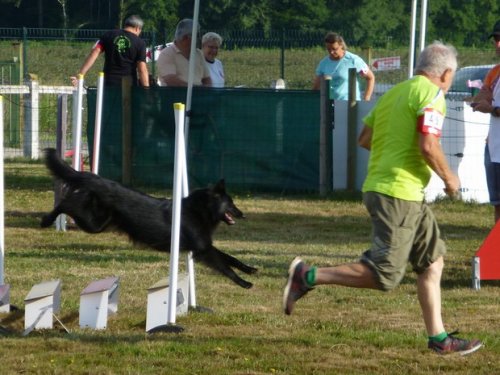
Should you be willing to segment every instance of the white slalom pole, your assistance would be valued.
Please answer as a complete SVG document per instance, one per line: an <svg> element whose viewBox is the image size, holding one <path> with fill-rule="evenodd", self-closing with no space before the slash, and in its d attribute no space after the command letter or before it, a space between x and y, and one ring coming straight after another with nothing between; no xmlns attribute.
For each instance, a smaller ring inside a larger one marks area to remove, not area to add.
<svg viewBox="0 0 500 375"><path fill-rule="evenodd" d="M181 103L174 103L174 110L176 126L175 141L174 173L173 186L172 218L171 231L171 244L170 255L168 309L167 324L175 324L176 318L178 270L179 255L180 233L182 193L182 176L183 170L181 155L184 142L184 132L185 106Z"/></svg>
<svg viewBox="0 0 500 375"><path fill-rule="evenodd" d="M192 93L194 81L194 75L195 67L197 52L197 38L198 30L199 8L199 0L196 0L194 5L193 16L192 36L191 41L189 62L188 79L187 93L186 102L186 110L188 113L191 109L192 97ZM189 115L186 119L185 132L185 137L188 137L189 133Z"/></svg>
<svg viewBox="0 0 500 375"><path fill-rule="evenodd" d="M423 0L421 1L421 5L420 34L420 42L419 46L421 52L425 47L426 35L426 31L427 11L427 0Z"/></svg>
<svg viewBox="0 0 500 375"><path fill-rule="evenodd" d="M187 94L186 101L186 112L190 113L192 101L192 94L194 82L194 78L195 66L197 54L197 38L198 30L199 8L199 0L196 0L194 5L193 16L193 23L191 37L192 35L191 41L189 62L188 73ZM184 194L186 197L189 194L188 189L187 162L185 165L185 170L183 174L184 182L183 184L184 188ZM188 145L189 129L189 116L186 116L185 131L185 142L186 146Z"/></svg>
<svg viewBox="0 0 500 375"><path fill-rule="evenodd" d="M0 285L4 285L4 258L5 254L4 241L4 156L4 150L3 146L4 142L3 137L4 124L3 111L3 98L4 97L0 96Z"/></svg>
<svg viewBox="0 0 500 375"><path fill-rule="evenodd" d="M78 78L77 92L76 103L73 107L76 111L76 121L74 125L73 132L73 168L78 171L80 171L81 157L81 148L82 130L83 94L83 90L84 76L79 73Z"/></svg>
<svg viewBox="0 0 500 375"><path fill-rule="evenodd" d="M197 54L197 50L196 46L198 30L199 8L199 0L195 0L193 14L193 22L190 54L187 93L186 104L186 110L188 113L191 109L193 84L194 80L194 75L195 61ZM189 252L187 256L187 263L189 282L188 306L192 308L196 308L196 298L195 277L194 262L192 252ZM187 161L186 157L189 134L189 116L186 117L185 134L185 145L186 151L184 154L183 187L184 196L188 196L189 192L188 184Z"/></svg>
<svg viewBox="0 0 500 375"><path fill-rule="evenodd" d="M410 31L410 47L409 51L408 70L408 78L414 77L413 76L414 65L415 49L415 44L416 22L416 16L417 0L412 0L411 22Z"/></svg>
<svg viewBox="0 0 500 375"><path fill-rule="evenodd" d="M102 110L103 102L104 80L104 73L100 71L97 84L96 112L95 115L94 139L93 146L92 172L96 174L99 174L100 145L101 139Z"/></svg>

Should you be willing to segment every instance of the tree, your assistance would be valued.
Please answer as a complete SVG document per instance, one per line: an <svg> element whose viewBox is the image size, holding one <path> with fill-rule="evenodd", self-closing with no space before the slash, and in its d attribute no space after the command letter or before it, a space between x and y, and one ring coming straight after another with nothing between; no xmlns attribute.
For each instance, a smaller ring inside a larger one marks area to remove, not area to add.
<svg viewBox="0 0 500 375"><path fill-rule="evenodd" d="M218 30L222 29L239 30L261 30L268 31L272 28L270 5L270 0L257 0L251 1L229 0L212 0L203 3L200 9L200 27L206 30ZM179 19L193 17L193 1L183 0L179 0Z"/></svg>
<svg viewBox="0 0 500 375"><path fill-rule="evenodd" d="M403 37L403 39L398 40L398 44L409 39L409 16L404 11L404 6L401 1L385 0L380 0L376 1L363 1L357 9L350 14L352 18L350 23L352 30L352 37L356 44L363 44L369 46L386 46L391 43L393 36L396 35L400 38Z"/></svg>
<svg viewBox="0 0 500 375"><path fill-rule="evenodd" d="M329 19L329 11L325 0L272 0L269 8L271 16L272 29L282 29L308 31L315 31L322 28Z"/></svg>
<svg viewBox="0 0 500 375"><path fill-rule="evenodd" d="M267 33L271 30L325 31L330 30L339 32L349 43L379 46L406 43L409 39L411 1L405 0L256 0L249 1L232 0L200 0L200 26L201 30L256 31ZM0 25L4 27L23 27L80 28L108 29L122 26L124 18L131 14L139 14L145 20L145 31L167 32L170 39L180 18L193 17L193 0L14 0L0 0ZM486 46L488 33L500 14L500 4L498 0L428 0L427 41L438 39L458 45L477 45Z"/></svg>
<svg viewBox="0 0 500 375"><path fill-rule="evenodd" d="M171 31L172 33L180 19L177 13L178 4L179 4L178 0L150 0L137 4L129 9L134 13L140 15L143 19L145 23L145 29L162 33L166 31Z"/></svg>
<svg viewBox="0 0 500 375"><path fill-rule="evenodd" d="M491 28L497 20L500 13L500 5L497 0L478 0L474 1L462 0L436 0L431 3L429 16L430 22L429 34L431 39L438 39L461 46L466 46L486 44L488 35Z"/></svg>

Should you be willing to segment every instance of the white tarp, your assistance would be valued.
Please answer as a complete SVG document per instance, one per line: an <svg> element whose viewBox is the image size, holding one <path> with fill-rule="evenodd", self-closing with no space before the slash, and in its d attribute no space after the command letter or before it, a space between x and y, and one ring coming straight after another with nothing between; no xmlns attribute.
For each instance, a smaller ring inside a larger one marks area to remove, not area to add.
<svg viewBox="0 0 500 375"><path fill-rule="evenodd" d="M442 148L453 171L458 175L461 182L461 194L463 200L471 200L480 203L485 203L489 202L484 166L484 152L485 142L488 132L490 115L478 112L473 112L468 102L458 101L447 101L447 114L441 139ZM444 197L444 184L434 173L425 191L427 200L432 201L440 196Z"/></svg>
<svg viewBox="0 0 500 375"><path fill-rule="evenodd" d="M461 183L462 199L475 201L479 203L485 203L489 201L483 162L485 141L488 132L489 122L489 115L477 112L473 112L469 104L463 101L447 101L447 114L441 139L441 143L451 169L459 176ZM348 147L347 134L347 101L335 101L335 128L333 132L333 190L347 189L347 151ZM357 146L356 165L356 189L360 191L366 174L369 152ZM431 201L444 196L444 184L434 173L425 192L426 200ZM362 119L374 105L376 101L358 103L358 114L357 135L362 127Z"/></svg>

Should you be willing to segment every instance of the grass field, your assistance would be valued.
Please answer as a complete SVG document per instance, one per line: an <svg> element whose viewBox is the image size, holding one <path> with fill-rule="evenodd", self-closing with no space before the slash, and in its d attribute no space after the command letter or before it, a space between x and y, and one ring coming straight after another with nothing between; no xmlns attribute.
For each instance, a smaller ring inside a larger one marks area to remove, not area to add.
<svg viewBox="0 0 500 375"><path fill-rule="evenodd" d="M221 226L215 236L215 245L259 268L258 274L246 277L256 285L251 290L244 290L201 265L196 266L198 305L213 308L214 314L193 312L176 320L186 330L180 334L163 333L150 335L145 333L147 288L168 275L169 254L136 248L124 236L112 233L89 235L75 229L64 233L39 228L40 213L50 210L53 203L52 183L41 163L6 162L5 277L11 288L11 303L21 310L0 315L1 374L357 374L500 374L500 341L499 336L500 282L483 282L480 292L471 289L471 258L489 232L492 221L491 207L469 203L442 201L433 205L448 247L446 266L443 278L443 313L448 330L460 329L463 336L481 338L486 346L469 357L439 356L426 349L426 337L416 295L414 274L408 273L399 288L389 293L333 287L319 287L298 303L293 316L285 316L281 310L282 291L289 262L298 254L310 262L321 265L331 265L355 259L368 245L370 222L358 197L335 193L325 199L313 195L283 197L234 194L235 202L248 216L231 227ZM78 323L79 294L90 281L114 275L120 277L120 299L117 313L109 319L107 329L102 331L81 330ZM34 284L53 279L62 280L61 310L58 316L71 333L66 333L56 322L53 330L35 331L24 338L24 299ZM152 191L156 195L168 195L168 192Z"/></svg>
<svg viewBox="0 0 500 375"><path fill-rule="evenodd" d="M70 85L69 77L75 75L95 42L55 41L29 41L26 49L27 53L26 63L28 72L37 75L42 85ZM221 49L218 57L224 64L227 88L241 85L253 88L269 88L272 81L281 77L281 49L257 48L241 48L232 50ZM319 40L318 47L286 49L284 53L283 69L288 89L310 89L314 75L314 70L321 59L327 55ZM407 46L400 46L388 49L362 49L358 47L349 47L350 51L359 55L367 61L383 57L396 56L401 56L401 70L381 72L376 72L376 83L394 84L407 78L408 56L409 50ZM497 62L493 49L479 49L478 48L459 48L459 66L490 64ZM12 45L12 41L0 41L0 61L12 61L13 57L19 55L18 47ZM100 58L86 76L86 84L90 86L96 86L98 72L102 69L104 59ZM153 67L149 63L149 70L151 74ZM45 58L50 55L50 59Z"/></svg>

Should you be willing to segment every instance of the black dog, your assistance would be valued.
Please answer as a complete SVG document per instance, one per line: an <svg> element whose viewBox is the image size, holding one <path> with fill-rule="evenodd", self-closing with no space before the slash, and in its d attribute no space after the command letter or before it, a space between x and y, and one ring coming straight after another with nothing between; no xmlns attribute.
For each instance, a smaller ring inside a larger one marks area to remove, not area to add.
<svg viewBox="0 0 500 375"><path fill-rule="evenodd" d="M128 234L131 240L141 243L160 251L169 251L171 242L172 200L155 198L89 172L77 172L58 157L55 149L45 149L46 165L53 175L64 182L67 190L61 202L49 213L42 218L41 227L49 227L61 213L69 215L81 229L89 233L99 233L109 228L114 228ZM194 259L202 262L226 276L242 287L247 288L253 287L251 283L241 278L233 271L232 266L250 275L258 270L215 248L212 243L213 232L221 221L229 225L235 224L233 217L242 218L243 214L234 204L231 197L226 193L224 180L220 180L214 187L196 190L182 200L180 239L180 250L192 251Z"/></svg>

